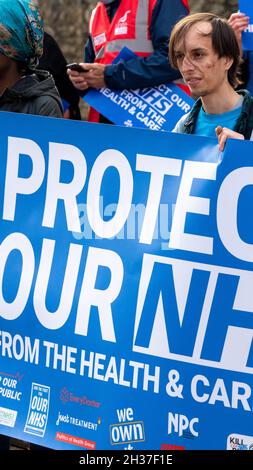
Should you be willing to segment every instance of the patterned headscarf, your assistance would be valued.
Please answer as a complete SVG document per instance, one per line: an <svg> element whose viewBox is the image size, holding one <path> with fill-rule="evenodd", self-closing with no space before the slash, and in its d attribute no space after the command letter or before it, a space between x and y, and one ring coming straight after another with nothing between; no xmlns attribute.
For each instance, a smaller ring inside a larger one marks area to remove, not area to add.
<svg viewBox="0 0 253 470"><path fill-rule="evenodd" d="M43 24L38 5L38 0L0 0L0 53L14 60L26 63L31 68L35 67L43 51L43 34L44 36Z"/></svg>

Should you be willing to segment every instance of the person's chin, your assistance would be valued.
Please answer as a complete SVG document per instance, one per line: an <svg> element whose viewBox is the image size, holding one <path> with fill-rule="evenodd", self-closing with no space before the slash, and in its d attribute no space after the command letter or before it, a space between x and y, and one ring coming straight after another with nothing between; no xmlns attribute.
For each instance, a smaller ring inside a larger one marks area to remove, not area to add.
<svg viewBox="0 0 253 470"><path fill-rule="evenodd" d="M201 79L197 79L193 80L193 79L187 81L187 85L188 85L192 95L198 97L202 96L203 88L203 84Z"/></svg>
<svg viewBox="0 0 253 470"><path fill-rule="evenodd" d="M201 90L197 88L193 87L189 87L191 92L192 97L195 99L196 99L202 96Z"/></svg>

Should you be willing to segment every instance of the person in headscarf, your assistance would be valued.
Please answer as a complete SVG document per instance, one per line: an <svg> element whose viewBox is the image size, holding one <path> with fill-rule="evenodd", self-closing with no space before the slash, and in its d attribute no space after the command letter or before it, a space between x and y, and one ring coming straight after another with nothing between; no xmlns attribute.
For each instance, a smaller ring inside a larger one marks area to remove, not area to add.
<svg viewBox="0 0 253 470"><path fill-rule="evenodd" d="M0 111L11 111L29 114L33 114L60 117L62 116L62 107L61 100L53 79L51 75L46 71L36 69L40 57L43 51L43 41L44 31L43 24L38 5L37 0L0 0Z"/></svg>

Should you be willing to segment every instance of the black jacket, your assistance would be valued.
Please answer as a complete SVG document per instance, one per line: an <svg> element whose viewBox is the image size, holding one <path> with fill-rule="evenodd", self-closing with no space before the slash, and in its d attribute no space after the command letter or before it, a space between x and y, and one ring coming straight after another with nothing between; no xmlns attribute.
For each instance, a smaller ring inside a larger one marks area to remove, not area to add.
<svg viewBox="0 0 253 470"><path fill-rule="evenodd" d="M74 86L70 80L67 71L66 67L67 63L65 58L58 44L54 38L46 32L44 33L43 50L43 54L40 58L38 68L49 71L52 75L54 79L57 88L62 99L69 104L68 110L69 109L71 119L81 119L80 110L78 104L80 99L80 95L78 90Z"/></svg>
<svg viewBox="0 0 253 470"><path fill-rule="evenodd" d="M35 74L27 75L19 80L12 88L7 88L0 98L0 111L4 111L47 116L56 117L62 117L63 111L60 97L55 85L55 83L51 75L47 71L37 70Z"/></svg>

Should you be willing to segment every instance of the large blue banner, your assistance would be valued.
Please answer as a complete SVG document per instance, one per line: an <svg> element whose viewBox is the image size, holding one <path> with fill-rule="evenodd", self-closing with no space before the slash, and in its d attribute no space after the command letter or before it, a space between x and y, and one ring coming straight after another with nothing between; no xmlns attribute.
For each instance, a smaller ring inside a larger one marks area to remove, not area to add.
<svg viewBox="0 0 253 470"><path fill-rule="evenodd" d="M253 51L253 5L252 0L239 0L239 8L241 12L246 14L250 18L248 27L247 28L242 34L242 44L243 50L247 51L248 50Z"/></svg>
<svg viewBox="0 0 253 470"><path fill-rule="evenodd" d="M252 449L253 437L252 427L253 239L252 199L253 189L252 142L228 141L223 155L218 152L216 139L28 116L1 113L1 161L0 184L1 215L0 280L0 433L58 449L245 449Z"/></svg>

